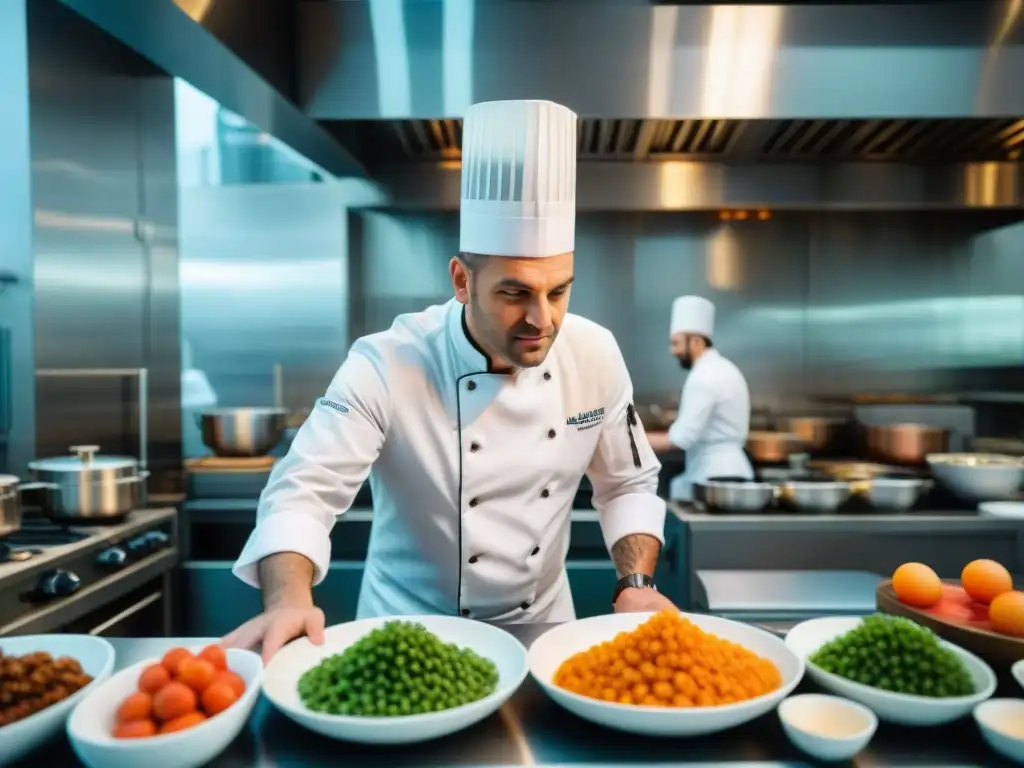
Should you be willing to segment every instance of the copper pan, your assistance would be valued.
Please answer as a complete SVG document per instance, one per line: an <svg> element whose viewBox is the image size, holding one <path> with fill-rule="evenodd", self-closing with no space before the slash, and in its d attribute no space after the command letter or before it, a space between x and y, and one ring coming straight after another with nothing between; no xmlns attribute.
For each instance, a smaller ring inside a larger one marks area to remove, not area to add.
<svg viewBox="0 0 1024 768"><path fill-rule="evenodd" d="M788 432L774 431L751 431L748 435L746 446L747 451L756 463L763 464L774 464L786 462L790 456L803 450L802 441L794 434Z"/></svg>
<svg viewBox="0 0 1024 768"><path fill-rule="evenodd" d="M904 423L884 426L865 426L865 439L868 456L877 461L907 465L924 465L927 454L947 452L949 444L949 434L948 430L921 424Z"/></svg>
<svg viewBox="0 0 1024 768"><path fill-rule="evenodd" d="M811 417L794 417L780 420L778 426L780 430L796 435L801 441L808 452L817 453L832 449L841 438L843 429L847 420L839 418Z"/></svg>

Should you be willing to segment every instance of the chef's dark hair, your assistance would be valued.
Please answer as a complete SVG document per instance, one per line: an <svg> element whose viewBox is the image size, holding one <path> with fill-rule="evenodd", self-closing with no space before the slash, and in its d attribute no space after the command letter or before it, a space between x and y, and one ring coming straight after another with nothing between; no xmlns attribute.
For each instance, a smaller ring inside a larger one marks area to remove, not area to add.
<svg viewBox="0 0 1024 768"><path fill-rule="evenodd" d="M489 257L485 255L468 252L460 252L457 257L471 273L478 271L484 264Z"/></svg>
<svg viewBox="0 0 1024 768"><path fill-rule="evenodd" d="M691 333L687 333L686 335L691 338L697 338L701 339L704 343L706 348L712 348L713 344L712 340L708 337L701 334Z"/></svg>

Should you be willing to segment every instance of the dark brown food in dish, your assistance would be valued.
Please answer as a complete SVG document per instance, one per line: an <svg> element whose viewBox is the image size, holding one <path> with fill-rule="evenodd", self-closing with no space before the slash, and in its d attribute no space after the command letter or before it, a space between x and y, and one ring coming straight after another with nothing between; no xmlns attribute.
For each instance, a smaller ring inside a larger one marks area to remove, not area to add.
<svg viewBox="0 0 1024 768"><path fill-rule="evenodd" d="M70 696L91 682L93 678L85 673L77 660L68 657L54 658L46 652L38 652L20 656L5 655L0 650L0 726L8 725L23 719Z"/></svg>

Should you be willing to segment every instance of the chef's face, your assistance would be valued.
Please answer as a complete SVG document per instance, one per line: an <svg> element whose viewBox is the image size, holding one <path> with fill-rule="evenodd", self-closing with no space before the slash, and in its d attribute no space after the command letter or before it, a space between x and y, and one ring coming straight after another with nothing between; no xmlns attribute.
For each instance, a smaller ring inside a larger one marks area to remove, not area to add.
<svg viewBox="0 0 1024 768"><path fill-rule="evenodd" d="M670 341L670 347L671 353L678 361L683 369L688 371L692 368L695 358L694 341L697 337L684 333L676 333L671 336Z"/></svg>
<svg viewBox="0 0 1024 768"><path fill-rule="evenodd" d="M528 368L540 365L545 359L558 333L568 307L571 284L573 280L573 252L542 258L470 257L470 269L460 259L453 259L450 268L456 298L467 306L467 322L474 339L499 367Z"/></svg>

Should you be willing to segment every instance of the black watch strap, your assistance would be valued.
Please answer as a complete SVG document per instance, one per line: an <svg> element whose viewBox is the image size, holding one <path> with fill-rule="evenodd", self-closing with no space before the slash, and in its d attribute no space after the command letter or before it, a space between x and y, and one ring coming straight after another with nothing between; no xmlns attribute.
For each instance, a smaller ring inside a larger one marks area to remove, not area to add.
<svg viewBox="0 0 1024 768"><path fill-rule="evenodd" d="M613 594L612 600L613 606L622 591L628 588L649 589L657 590L656 584L650 576L640 573L633 573L620 578L616 584Z"/></svg>

